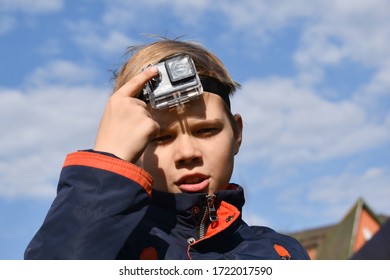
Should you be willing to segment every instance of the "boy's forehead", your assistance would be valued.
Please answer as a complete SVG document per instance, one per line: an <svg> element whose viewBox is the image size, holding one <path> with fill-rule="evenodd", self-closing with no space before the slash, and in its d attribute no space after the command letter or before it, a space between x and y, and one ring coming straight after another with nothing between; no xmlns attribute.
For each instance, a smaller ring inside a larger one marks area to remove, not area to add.
<svg viewBox="0 0 390 280"><path fill-rule="evenodd" d="M196 99L184 104L184 109L170 108L171 109L157 110L151 109L151 113L154 120L158 122L162 127L168 127L174 123L185 118L193 118L199 120L205 120L211 118L221 118L221 114L224 114L224 107L222 99L218 96L214 94L210 93L204 92L200 97Z"/></svg>

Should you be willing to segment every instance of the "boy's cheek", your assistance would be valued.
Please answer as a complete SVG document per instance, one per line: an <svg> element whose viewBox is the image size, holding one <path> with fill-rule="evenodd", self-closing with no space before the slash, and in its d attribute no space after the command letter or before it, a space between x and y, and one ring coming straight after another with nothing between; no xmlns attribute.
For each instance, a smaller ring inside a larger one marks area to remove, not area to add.
<svg viewBox="0 0 390 280"><path fill-rule="evenodd" d="M149 171L146 169L150 169L157 168L159 162L158 157L155 152L155 149L151 148L148 146L145 150L144 152L139 159L137 163L139 166L147 171Z"/></svg>

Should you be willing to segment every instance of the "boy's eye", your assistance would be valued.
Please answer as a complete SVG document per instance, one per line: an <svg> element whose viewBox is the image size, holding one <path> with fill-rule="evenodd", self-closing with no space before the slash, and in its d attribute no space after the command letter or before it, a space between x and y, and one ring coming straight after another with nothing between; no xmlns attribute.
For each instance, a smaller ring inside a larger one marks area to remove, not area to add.
<svg viewBox="0 0 390 280"><path fill-rule="evenodd" d="M201 136L211 136L219 132L219 129L214 127L206 127L208 128L204 128L197 130L197 134Z"/></svg>
<svg viewBox="0 0 390 280"><path fill-rule="evenodd" d="M154 137L156 138L152 139L152 142L159 144L163 144L169 142L172 138L172 136L170 135L161 135L163 136Z"/></svg>

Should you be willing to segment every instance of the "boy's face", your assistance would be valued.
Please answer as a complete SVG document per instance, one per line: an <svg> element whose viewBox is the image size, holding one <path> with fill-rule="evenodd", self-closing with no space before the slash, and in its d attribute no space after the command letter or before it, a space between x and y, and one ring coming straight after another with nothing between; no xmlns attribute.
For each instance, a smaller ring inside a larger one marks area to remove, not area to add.
<svg viewBox="0 0 390 280"><path fill-rule="evenodd" d="M242 129L242 121L239 115L234 116L239 128L237 132L233 133L233 128L224 107L224 101L217 95L205 92L200 98L187 103L183 112L179 112L174 108L170 110L151 110L152 117L160 124L160 132L148 145L140 161L140 165L151 174L155 181L154 188L158 190L173 193L187 192L211 194L220 189L226 188L232 175L235 154L237 154L241 143Z"/></svg>

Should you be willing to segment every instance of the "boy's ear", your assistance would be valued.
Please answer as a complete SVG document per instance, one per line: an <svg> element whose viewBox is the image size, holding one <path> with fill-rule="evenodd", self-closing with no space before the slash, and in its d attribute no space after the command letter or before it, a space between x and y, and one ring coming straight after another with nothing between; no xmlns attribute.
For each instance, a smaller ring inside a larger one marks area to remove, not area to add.
<svg viewBox="0 0 390 280"><path fill-rule="evenodd" d="M242 118L240 114L235 114L234 117L234 119L236 123L236 127L234 130L235 143L234 152L235 155L238 154L242 142L243 124Z"/></svg>

